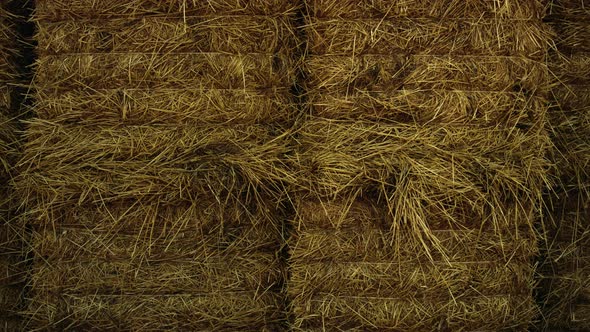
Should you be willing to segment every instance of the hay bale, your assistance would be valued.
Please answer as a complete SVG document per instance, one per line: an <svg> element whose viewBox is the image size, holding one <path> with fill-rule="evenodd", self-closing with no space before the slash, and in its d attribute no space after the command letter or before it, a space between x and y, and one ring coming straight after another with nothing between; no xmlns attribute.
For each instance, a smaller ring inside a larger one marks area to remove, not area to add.
<svg viewBox="0 0 590 332"><path fill-rule="evenodd" d="M544 61L551 31L542 21L545 5L540 1L348 1L308 0L305 31L310 42L304 63L308 117L296 134L298 149L292 161L297 172L295 215L290 243L290 277L288 285L295 331L348 330L354 331L501 330L528 330L539 313L534 297L534 261L538 253L535 226L541 214L542 193L548 183L546 151L552 145L545 130L550 73Z"/></svg>
<svg viewBox="0 0 590 332"><path fill-rule="evenodd" d="M285 268L281 257L283 230L279 205L282 198L281 181L289 178L282 156L290 151L283 133L294 121L297 108L290 94L296 78L296 42L293 24L297 7L283 1L86 1L37 1L35 14L37 51L34 97L35 118L27 122L26 142L15 181L18 197L26 208L32 232L32 260L30 304L26 312L32 330L142 330L274 331L285 324L284 284Z"/></svg>
<svg viewBox="0 0 590 332"><path fill-rule="evenodd" d="M557 149L552 156L555 165L554 176L559 180L548 197L548 218L554 222L548 232L543 271L542 290L544 315L548 329L581 331L590 329L590 271L588 267L588 259L590 252L590 177L587 169L590 163L590 72L587 67L590 62L590 45L588 41L590 26L588 22L590 15L587 4L580 0L561 0L551 2L549 21L556 32L555 44L557 48L551 53L550 66L556 77L551 114L551 125L553 137Z"/></svg>
<svg viewBox="0 0 590 332"><path fill-rule="evenodd" d="M57 226L43 221L33 233L33 249L37 258L32 269L30 314L33 326L50 326L57 329L90 327L101 329L117 328L148 329L176 328L194 330L212 328L230 330L239 327L254 329L269 329L280 321L280 285L284 279L282 263L276 254L281 238L280 230L272 227L278 224L278 220L268 220L266 210L253 214L238 206L222 206L215 201L208 204L160 207L147 205L141 212L128 212L132 205L121 204L100 208L66 208L64 215L47 218ZM125 318L129 313L148 305L158 305L151 311ZM219 215L218 210L225 210L226 216ZM252 307L237 307L246 304Z"/></svg>
<svg viewBox="0 0 590 332"><path fill-rule="evenodd" d="M383 211L364 202L357 201L348 206L337 200L328 202L302 203L297 210L302 212L297 221L302 227L292 241L289 292L293 297L296 328L302 330L324 327L328 330L368 329L433 330L444 328L451 330L494 329L498 326L524 327L537 313L531 291L534 284L532 262L537 253L535 237L523 226L518 233L506 229L502 234L494 233L491 220L484 224L484 231L463 226L433 228L429 230L439 242L436 246L430 242L427 247L412 239L412 230L407 228L392 231Z"/></svg>

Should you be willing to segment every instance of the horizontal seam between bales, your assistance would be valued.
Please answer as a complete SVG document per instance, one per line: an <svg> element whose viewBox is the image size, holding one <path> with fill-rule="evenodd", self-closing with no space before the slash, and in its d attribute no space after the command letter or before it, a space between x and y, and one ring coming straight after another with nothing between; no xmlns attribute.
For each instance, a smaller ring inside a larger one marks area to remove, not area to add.
<svg viewBox="0 0 590 332"><path fill-rule="evenodd" d="M452 261L436 260L434 261L428 260L424 262L417 259L411 260L407 259L395 261L390 261L376 260L372 261L354 260L333 260L329 259L323 260L317 259L304 262L297 262L297 265L301 266L318 265L325 265L329 264L336 265L377 265L406 266L410 264L422 267L425 264L453 267L453 265L492 265L505 266L518 263L519 261L517 260L505 262L488 260L483 261ZM300 261L300 258L296 259Z"/></svg>
<svg viewBox="0 0 590 332"><path fill-rule="evenodd" d="M204 260L200 261L194 258L186 257L179 258L175 257L150 258L150 255L144 255L135 257L127 256L116 256L112 255L107 257L99 257L88 255L64 256L62 255L56 258L50 258L52 257L41 252L38 255L46 255L41 262L44 263L42 266L52 267L52 264L57 262L63 265L75 264L82 266L87 265L91 265L95 263L101 265L111 263L123 263L128 264L133 267L133 270L144 269L144 265L147 264L151 267L162 265L181 265L187 267L201 266L205 267L212 266L219 266L226 267L231 264L235 267L244 268L251 260L242 261L243 263L236 259L232 259L225 256L218 257L212 256L207 256L220 261L208 261ZM263 262L265 265L276 266L280 265L276 259L269 262ZM82 261L71 262L67 260L74 258ZM261 246L254 248L257 250L268 249ZM274 254L268 253L266 257L274 257ZM260 257L257 257L256 262L261 263ZM236 248L236 251L242 252L241 248ZM233 252L232 255L234 255L238 252ZM203 248L196 248L201 250ZM86 261L80 259L87 259Z"/></svg>
<svg viewBox="0 0 590 332"><path fill-rule="evenodd" d="M400 57L417 58L468 58L517 59L540 63L544 63L543 61L537 60L524 56L492 55L482 55L460 54L447 53L443 54L418 54L405 52L404 54L396 53L389 54L377 53L368 53L356 54L353 56L340 53L318 53L309 55L310 58L336 57L340 58L357 59L365 57L371 57L380 58L391 57L393 61ZM137 51L123 52L106 52L68 52L53 54L47 54L42 57L58 57L84 55L94 55L101 56L106 55L110 56L133 55L216 55L236 57L244 57L244 58L257 56L278 57L291 59L287 55L279 53L269 52L254 52L238 53L213 51L201 52L143 52Z"/></svg>
<svg viewBox="0 0 590 332"><path fill-rule="evenodd" d="M246 96L249 97L256 96L263 97L274 98L278 95L284 94L289 92L290 86L286 85L278 86L273 85L272 87L250 88L204 88L200 87L190 88L156 88L152 87L140 88L118 88L76 89L53 87L35 87L36 91L41 95L41 100L54 98L58 98L69 93L75 94L79 94L83 93L96 96L102 93L115 92L151 92L159 94L162 92L172 93L177 92L190 92L196 94L209 92L209 91L244 92L253 96ZM38 100L37 99L36 104L45 103ZM88 93L90 91L93 93Z"/></svg>
<svg viewBox="0 0 590 332"><path fill-rule="evenodd" d="M217 51L197 52L170 52L166 51L160 52L148 52L134 51L126 52L122 51L118 52L107 51L103 52L74 52L52 53L54 54L40 52L43 55L39 58L56 57L63 57L81 55L95 55L99 56L106 55L110 56L133 55L157 55L161 56L168 55L217 55L246 58L249 57L261 56L272 57L281 57L287 59L291 59L291 57L285 54L270 52L249 52L243 53L221 52Z"/></svg>
<svg viewBox="0 0 590 332"><path fill-rule="evenodd" d="M331 94L328 97L334 98L343 97L351 98L366 97L377 100L380 100L379 96L373 96L371 94L380 93L397 96L398 95L408 93L417 93L444 92L448 92L460 94L464 94L483 93L495 95L507 95L519 97L524 96L527 100L536 99L544 99L543 97L535 95L536 96L530 96L523 92L519 92L509 91L509 89L501 90L472 90L450 89L436 88L414 89L402 88L389 90L385 89L381 90L367 90L355 89L350 93L341 92L344 90L342 87L338 88L318 87L309 86L312 93L320 93L327 92ZM312 104L317 104L320 102L309 102ZM339 90L340 92L334 92L334 90ZM590 90L590 85L588 87Z"/></svg>
<svg viewBox="0 0 590 332"><path fill-rule="evenodd" d="M157 292L155 288L162 288L161 284L158 280L150 281L154 284L152 292L149 287L147 291L134 291L133 288L121 290L121 287L113 286L113 291L105 291L105 287L89 287L85 290L74 291L75 287L70 289L61 285L51 287L35 287L41 292L49 295L72 296L82 297L93 296L101 297L110 296L135 296L156 297L179 296L202 297L209 297L213 294L236 294L239 296L245 294L251 294L257 297L263 296L267 294L275 294L272 289L277 287L279 278L264 286L264 291L260 293L254 293L244 286L237 289L225 289L221 290L214 287L208 290L206 287L191 292L179 287L175 288L176 290ZM250 289L255 288L250 286Z"/></svg>
<svg viewBox="0 0 590 332"><path fill-rule="evenodd" d="M176 255L176 257L160 257L153 255L143 255L134 257L130 255L117 257L113 255L102 257L90 254L84 255L78 255L60 256L55 259L51 259L52 255L44 253L44 251L39 251L38 254L49 256L38 261L49 267L53 262L69 263L65 260L75 258L87 258L90 260L85 262L76 261L72 263L85 263L89 264L93 262L105 263L122 262L136 262L140 264L147 262L153 265L171 263L184 264L191 263L194 265L201 265L205 266L216 265L223 265L234 264L243 260L236 259L235 256L236 251L243 251L242 247L226 248L221 248L205 247L211 250L219 250L222 254L224 249L235 258L230 258L226 255L215 255L207 256L207 260L197 260L191 257L182 257L182 255ZM277 262L274 253L258 252L257 250L255 253L261 256L274 258L273 262ZM264 245L254 247L255 250L265 249ZM198 250L203 250L202 246L201 248L194 248ZM193 253L187 256L194 256ZM251 260L245 260L246 263ZM149 257L157 257L153 259ZM260 262L260 259L255 260Z"/></svg>
<svg viewBox="0 0 590 332"><path fill-rule="evenodd" d="M58 24L80 22L100 22L122 20L128 22L131 20L138 20L163 19L173 21L184 21L188 19L195 19L200 18L212 20L226 18L244 18L267 19L279 19L284 18L290 20L297 15L295 13L263 14L238 14L232 15L214 14L196 15L192 14L188 15L184 15L181 13L175 13L173 14L157 14L153 15L147 14L143 14L139 15L135 14L119 14L110 16L104 15L105 16L100 18L98 17L94 18L86 17L63 19L49 19L50 15L46 15L40 14L36 20L34 21L39 23Z"/></svg>
<svg viewBox="0 0 590 332"><path fill-rule="evenodd" d="M143 15L131 14L99 15L95 15L95 17L81 17L61 19L51 19L51 15L40 14L35 22L54 24L73 22L100 22L122 20L162 19L183 21L187 19L194 19L199 18L208 19L235 18L278 19L282 18L291 19L296 16L296 13L288 13L270 14L231 14L227 15L219 14L206 14L202 15L196 14L183 15L182 13L158 14L147 14ZM397 20L401 19L411 21L431 21L435 22L448 21L475 21L485 23L492 21L497 22L541 22L549 20L553 16L541 17L517 18L490 16L477 17L459 16L423 16L417 17L409 15L386 15L377 17L354 17L332 16L313 16L312 20L321 22L330 21L336 21L349 22L353 21L366 22L383 22L389 20ZM303 26L309 26L309 22ZM557 16L558 19L564 16Z"/></svg>
<svg viewBox="0 0 590 332"><path fill-rule="evenodd" d="M225 297L229 294L236 294L240 297L245 294L255 295L257 299L262 296L269 295L274 295L272 297L280 297L280 295L273 292L265 292L261 293L254 291L230 291L216 290L212 292L186 293L188 292L181 293L181 292L174 294L158 294L158 297L183 297L206 298L210 297L217 294L224 294ZM90 294L84 293L56 291L55 292L47 291L42 292L45 293L51 293L48 295L58 295L62 297L73 297L71 296L85 297L146 297L153 298L154 294L136 293L138 294Z"/></svg>
<svg viewBox="0 0 590 332"><path fill-rule="evenodd" d="M302 232L313 233L317 232L318 233L323 232L332 234L335 232L341 232L346 231L350 232L355 231L359 231L351 227L350 228L336 229L317 227L312 228L305 228L301 230ZM478 229L465 229L461 230L447 229L430 229L428 230L437 233L468 233L475 232L479 231L479 235L480 234L489 234L498 235L492 231L488 232L481 231ZM365 231L375 231L390 232L386 229L374 227L363 227L362 230ZM522 230L526 230L529 228L527 224L522 224Z"/></svg>
<svg viewBox="0 0 590 332"><path fill-rule="evenodd" d="M410 302L413 300L417 300L422 298L414 298L410 299L399 297L390 297L368 296L339 295L333 295L329 293L322 293L324 292L314 294L314 297L334 298L343 299L363 299L386 300L394 300L402 302ZM530 298L530 295L526 294L512 294L508 293L506 294L483 295L479 295L463 296L457 297L458 300L467 299L508 298ZM324 299L315 299L313 298L308 301L316 302L325 301ZM449 302L447 301L424 301L432 303ZM423 295L424 298L428 297L428 293Z"/></svg>
<svg viewBox="0 0 590 332"><path fill-rule="evenodd" d="M582 92L590 91L590 77L588 80L589 82L584 84L582 83L567 83L559 84L555 89L559 88L563 89L567 89L572 92L576 92L571 89L568 88L573 87L578 91L584 91Z"/></svg>
<svg viewBox="0 0 590 332"><path fill-rule="evenodd" d="M85 223L73 224L69 224L54 221L58 218L53 218L55 225L52 225L52 229L59 229L59 231L67 231L71 230L75 231L82 230L87 231L94 235L115 235L107 230L104 230L88 228ZM212 230L220 228L221 223L217 223L210 221L211 224L216 224L218 227L213 226L209 227L189 226L181 231L173 231L174 234L199 233L205 235L212 235L219 234L219 232L209 234L207 230L212 229ZM249 224L247 225L229 222L223 222L223 229L227 230L250 229L256 230L256 227L263 224ZM116 235L133 236L137 235L137 232L126 231L131 227L120 227L121 229L116 228L122 224L110 222L106 226L112 226L117 231ZM57 232L50 231L52 234L57 236L62 235ZM192 238L184 235L182 239L190 240ZM42 229L44 224L34 224ZM140 222L134 223L139 226L143 224ZM159 240L165 241L165 238Z"/></svg>
<svg viewBox="0 0 590 332"><path fill-rule="evenodd" d="M585 50L581 51L577 51L572 47L569 46L565 47L561 47L561 52L560 50L559 55L562 59L559 59L553 62L554 63L548 66L551 68L559 67L559 65L555 65L555 62L559 61L560 62L566 62L562 60L564 58L565 58L569 59L579 57L589 57L590 59L590 46ZM583 78L581 76L577 78ZM572 62L567 62L570 63ZM580 73L575 73L578 74Z"/></svg>
<svg viewBox="0 0 590 332"><path fill-rule="evenodd" d="M576 25L590 25L590 9L584 14L578 15L558 14L549 14L543 18L543 21L548 24L565 23Z"/></svg>
<svg viewBox="0 0 590 332"><path fill-rule="evenodd" d="M290 21L295 14L276 14L272 15L256 14L238 14L232 15L225 14L187 15L183 16L181 12L176 14L140 15L131 18L127 16L114 17L112 16L105 16L105 18L82 18L58 20L45 19L42 15L40 19L34 20L37 22L51 24L78 23L95 22L103 23L105 22L118 20L123 21L122 24L128 26L131 21L155 20L178 21L185 21L189 19L195 19L200 18L210 20L229 18L243 18L266 19L279 19L284 18Z"/></svg>
<svg viewBox="0 0 590 332"><path fill-rule="evenodd" d="M528 96L523 92L516 92L507 90L472 90L450 89L437 88L417 89L411 89L405 88L390 90L364 90L356 89L351 93L347 94L343 92L339 93L329 91L343 89L320 87L316 88L310 87L311 91L306 94L329 92L331 98L346 97L353 99L360 97L368 97L374 99L380 99L370 94L380 93L395 94L441 92L447 92L461 94L483 93L495 95L525 96L527 100L534 99L543 99L543 97L535 96ZM98 95L102 92L134 92L139 91L152 92L181 92L183 91L196 93L212 91L237 91L255 94L259 92L264 92L265 94L255 95L270 98L280 93L288 92L290 86L285 85L283 86L276 86L265 88L201 88L197 89L185 88L124 88L105 88L91 89L95 92L90 95ZM57 96L65 95L64 91L74 93L83 93L89 90L79 89L74 90L67 88L42 88L40 87L35 89L42 92L42 95L48 91L54 98L55 95L51 92L63 92ZM590 90L590 84L581 86ZM311 104L317 104L321 102L314 102ZM41 98L46 100L46 97Z"/></svg>
<svg viewBox="0 0 590 332"><path fill-rule="evenodd" d="M430 17L426 16L422 17L402 16L386 16L381 18L363 18L357 17L353 18L337 17L313 17L312 22L308 22L304 27L309 27L314 25L313 21L322 22L341 22L345 23L364 22L374 22L383 23L389 20L401 19L413 22L429 21L441 23L445 21L460 22L465 22L474 21L480 24L485 25L491 24L497 22L505 22L509 23L514 22L537 22L541 23L543 22L542 18L525 18L521 19L497 17Z"/></svg>
<svg viewBox="0 0 590 332"><path fill-rule="evenodd" d="M512 59L525 60L546 65L545 60L538 60L525 56L493 55L483 55L461 54L446 53L442 54L420 54L404 52L406 53L392 53L388 54L380 53L364 53L351 55L342 53L311 53L308 58L344 58L349 60L354 59L359 60L365 57L368 58L372 57L377 58L392 58L392 60L398 60L403 57L410 58L440 58L445 59L460 58L464 58L503 59Z"/></svg>
<svg viewBox="0 0 590 332"><path fill-rule="evenodd" d="M142 91L173 92L182 91L190 91L195 93L211 91L232 91L253 92L257 92L273 90L286 90L290 89L290 86L275 86L267 88L201 88L197 90L190 88L123 88L98 88L93 90L98 92L105 91ZM59 90L59 88L46 88L42 90ZM68 89L68 91L76 92L77 91L85 91L83 90L76 90Z"/></svg>
<svg viewBox="0 0 590 332"><path fill-rule="evenodd" d="M50 296L73 297L137 297L183 297L206 298L211 297L211 295L224 295L235 294L243 299L245 294L252 294L252 298L259 302L261 296L277 293L272 289L278 287L278 278L267 285L263 285L265 289L260 293L253 293L243 286L238 289L225 289L221 290L214 287L210 289L205 288L191 292L187 291L179 287L175 290L167 291L151 291L148 287L148 291L135 291L131 288L121 290L121 287L113 286L113 290L109 292L103 289L107 287L89 287L85 290L74 291L60 285L52 288L38 286L35 288L40 290L39 292ZM161 283L155 279L153 289L157 288ZM272 297L280 298L278 295Z"/></svg>

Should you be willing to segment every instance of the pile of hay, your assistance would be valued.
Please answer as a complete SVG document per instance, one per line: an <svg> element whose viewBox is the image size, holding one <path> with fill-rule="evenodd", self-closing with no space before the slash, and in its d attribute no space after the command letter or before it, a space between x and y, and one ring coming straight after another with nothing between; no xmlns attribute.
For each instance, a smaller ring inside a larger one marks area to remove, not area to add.
<svg viewBox="0 0 590 332"><path fill-rule="evenodd" d="M19 115L19 106L18 87L22 82L19 58L19 51L22 46L18 32L18 25L21 19L17 14L18 1L1 1L0 6L0 331L14 331L21 328L21 319L19 315L21 308L24 283L23 230L15 220L10 198L11 189L9 184L13 173L12 168L16 160L18 151L17 140L17 127L16 120Z"/></svg>
<svg viewBox="0 0 590 332"><path fill-rule="evenodd" d="M38 45L34 89L36 118L27 123L26 141L15 185L31 224L33 265L30 288L29 329L96 330L274 331L285 323L284 266L280 253L284 242L282 215L278 208L282 193L280 182L291 177L282 164L289 147L282 133L292 125L297 108L289 93L296 79L294 19L298 7L285 1L248 1L38 0L35 15Z"/></svg>
<svg viewBox="0 0 590 332"><path fill-rule="evenodd" d="M550 31L543 23L545 3L534 0L349 1L307 0L306 31L309 52L305 60L305 89L308 115L297 134L298 151L293 160L299 181L294 201L296 206L290 249L290 277L288 285L295 331L337 331L470 331L527 330L539 312L533 296L534 259L537 254L536 223L541 213L543 187L548 183L546 152L551 143L545 131L549 74L545 60Z"/></svg>
<svg viewBox="0 0 590 332"><path fill-rule="evenodd" d="M550 59L550 65L556 79L553 97L554 104L550 114L553 137L557 151L553 154L557 183L549 198L549 210L552 223L549 233L547 245L547 259L543 270L545 279L542 290L545 294L544 313L549 329L585 331L590 329L590 9L584 0L554 0L551 5L548 21L556 32L555 50Z"/></svg>

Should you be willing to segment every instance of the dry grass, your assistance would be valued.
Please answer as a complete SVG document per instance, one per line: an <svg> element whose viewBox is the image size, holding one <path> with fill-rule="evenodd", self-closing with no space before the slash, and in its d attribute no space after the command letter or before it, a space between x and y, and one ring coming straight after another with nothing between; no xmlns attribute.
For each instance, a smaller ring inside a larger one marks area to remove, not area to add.
<svg viewBox="0 0 590 332"><path fill-rule="evenodd" d="M365 1L308 0L306 31L309 41L304 69L308 119L293 134L287 130L298 113L288 91L296 83L298 62L293 22L298 5L287 1L38 0L36 16L39 44L35 83L37 119L28 123L25 151L15 183L33 227L34 267L29 315L32 328L88 330L277 330L284 319L282 284L286 274L277 255L284 241L281 215L276 212L287 184L295 207L294 234L289 241L291 269L287 287L292 303L294 330L411 330L526 330L538 312L532 296L537 224L544 187L551 185L545 153L552 146L545 129L549 72L543 60L552 33L541 21L546 4L541 1L427 0ZM583 61L561 71L579 72ZM297 152L286 140L293 137Z"/></svg>

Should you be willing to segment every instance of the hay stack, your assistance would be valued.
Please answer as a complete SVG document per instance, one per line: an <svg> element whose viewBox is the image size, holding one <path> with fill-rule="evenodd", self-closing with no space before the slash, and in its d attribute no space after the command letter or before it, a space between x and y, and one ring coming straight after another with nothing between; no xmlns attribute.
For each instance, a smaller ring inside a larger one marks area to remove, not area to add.
<svg viewBox="0 0 590 332"><path fill-rule="evenodd" d="M550 230L547 248L547 260L544 268L545 278L542 290L545 294L544 317L550 330L568 330L585 331L590 329L590 133L590 10L584 0L558 0L551 4L548 21L556 32L556 48L550 59L551 68L557 80L553 95L554 106L551 112L551 118L554 138L557 148L554 157L556 175L559 180L550 198L550 215L554 228Z"/></svg>
<svg viewBox="0 0 590 332"><path fill-rule="evenodd" d="M539 215L543 188L547 182L545 152L550 143L545 130L548 71L544 62L549 31L543 24L544 4L539 1L357 1L307 0L307 33L309 53L305 65L308 117L298 134L299 152L294 160L300 180L291 244L289 289L296 331L472 331L527 330L538 312L533 296L533 277L537 243L534 227Z"/></svg>
<svg viewBox="0 0 590 332"><path fill-rule="evenodd" d="M56 330L120 330L251 331L276 330L284 321L284 267L279 254L283 235L277 180L288 177L282 166L282 154L287 152L286 140L279 135L291 124L295 109L289 93L295 79L293 19L296 7L283 1L153 1L147 0L105 1L83 0L70 1L38 0L34 19L38 27L34 119L28 123L24 155L19 166L22 172L16 181L19 197L27 206L32 229L33 263L29 309L30 328Z"/></svg>
<svg viewBox="0 0 590 332"><path fill-rule="evenodd" d="M18 150L16 133L17 129L16 119L19 115L19 101L17 88L22 82L19 57L21 45L17 26L21 20L17 15L17 1L1 1L0 6L0 331L14 331L19 329L21 325L21 318L18 313L21 309L24 284L23 270L24 266L23 247L23 230L16 224L10 200L11 188L9 184Z"/></svg>

